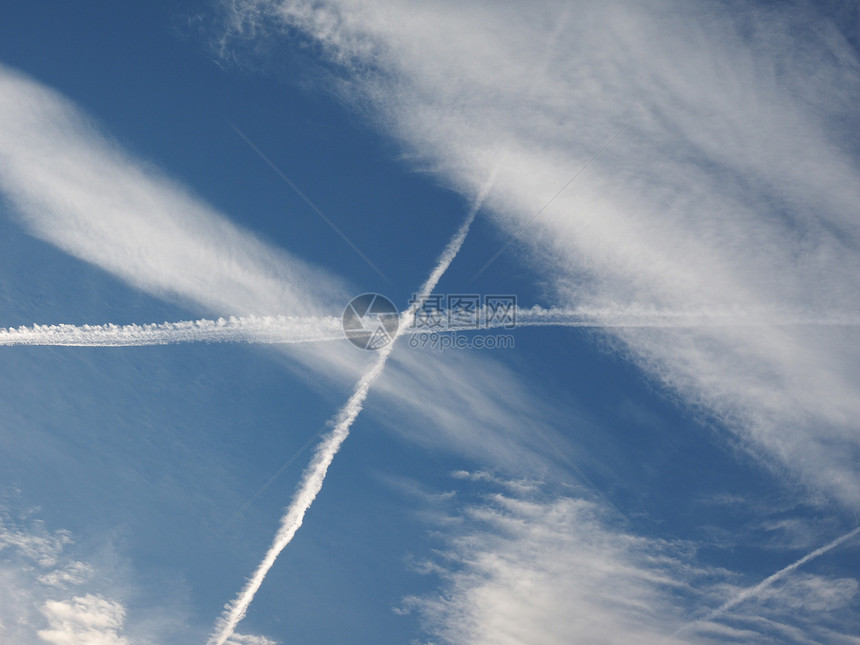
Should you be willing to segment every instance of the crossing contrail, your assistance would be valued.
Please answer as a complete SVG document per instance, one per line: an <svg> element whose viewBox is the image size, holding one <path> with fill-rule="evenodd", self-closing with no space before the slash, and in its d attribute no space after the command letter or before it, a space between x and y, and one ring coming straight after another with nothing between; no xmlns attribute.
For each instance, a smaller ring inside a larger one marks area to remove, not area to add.
<svg viewBox="0 0 860 645"><path fill-rule="evenodd" d="M304 516L322 487L328 469L334 457L347 437L352 424L360 412L373 382L381 374L399 336L411 323L417 310L421 308L459 251L469 231L471 225L495 178L495 171L477 197L466 218L441 254L434 269L421 288L411 307L403 314L401 323L390 342L379 350L378 356L371 368L358 382L352 395L333 420L333 428L320 442L309 465L305 471L290 505L287 509L272 544L260 564L235 599L226 605L223 613L216 622L213 632L206 645L224 645L246 613L256 593L282 550L287 546L303 523Z"/></svg>

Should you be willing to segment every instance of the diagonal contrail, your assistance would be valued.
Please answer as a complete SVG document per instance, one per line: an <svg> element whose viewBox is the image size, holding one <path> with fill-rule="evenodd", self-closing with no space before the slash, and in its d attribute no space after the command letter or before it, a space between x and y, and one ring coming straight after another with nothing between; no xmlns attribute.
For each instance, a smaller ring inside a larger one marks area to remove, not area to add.
<svg viewBox="0 0 860 645"><path fill-rule="evenodd" d="M720 616L745 601L758 595L772 584L811 560L821 556L857 536L860 532L860 526L839 537L827 544L809 553L803 557L766 578L757 585L743 590L701 619L683 626L677 630L676 634L687 631L698 623L710 621Z"/></svg>
<svg viewBox="0 0 860 645"><path fill-rule="evenodd" d="M305 515L321 488L331 462L349 433L350 427L360 412L373 382L381 374L399 336L404 328L410 327L415 314L424 303L461 248L476 214L492 186L495 176L495 171L477 197L465 220L442 252L436 265L412 304L403 317L401 324L390 343L380 349L378 357L371 368L358 382L352 395L334 419L332 431L323 438L301 480L291 503L281 521L281 525L265 557L235 599L226 605L223 613L216 622L213 632L206 645L224 645L246 613L257 591L282 550L287 546L301 526Z"/></svg>

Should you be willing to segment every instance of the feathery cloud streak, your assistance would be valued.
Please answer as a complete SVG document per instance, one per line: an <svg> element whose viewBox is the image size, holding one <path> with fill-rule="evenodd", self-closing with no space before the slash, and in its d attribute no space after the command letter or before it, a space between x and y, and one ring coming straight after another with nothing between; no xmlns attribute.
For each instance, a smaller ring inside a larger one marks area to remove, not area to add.
<svg viewBox="0 0 860 645"><path fill-rule="evenodd" d="M196 199L184 189L108 141L75 106L55 92L7 68L0 68L0 162L0 190L31 232L81 258L95 264L132 285L162 297L178 298L226 316L326 316L341 309L351 296L336 280L259 241ZM518 439L528 439L528 433L517 434L517 425L503 409L506 402L476 390L474 379L464 377L464 365L480 379L492 379L497 389L519 400L519 409L534 413L540 405L523 397L514 374L485 357L428 356L406 351L390 366L398 379L380 383L380 392L403 412L446 427L445 447L473 453L480 442L471 418L492 419L494 430L508 433L506 442L494 441L495 457L507 463L521 462L525 456ZM302 378L324 378L339 384L354 383L368 369L374 357L343 351L339 343L289 343L281 345ZM4 336L10 343L40 337L39 342L77 342L79 330L40 328ZM429 379L439 396L454 397L444 410L423 396ZM475 195L491 173L487 170L466 193ZM85 341L101 340L101 330Z"/></svg>
<svg viewBox="0 0 860 645"><path fill-rule="evenodd" d="M295 316L318 316L340 308L348 298L331 278L292 260L287 254L271 249L229 222L182 189L106 141L78 110L55 93L3 67L0 72L0 189L17 211L28 230L80 258L93 263L129 283L158 296L177 297L223 314L264 314L285 312ZM431 420L445 414L446 446L478 450L483 459L521 463L533 456L521 447L513 414L505 414L505 404L475 387L484 377L494 379L497 389L517 397L515 377L487 360L464 357L452 367L452 357L422 356L407 351L397 365L399 378L382 388L386 397L402 406L409 415ZM354 355L311 344L292 346L291 354L317 373L336 378L351 377L358 365ZM476 434L472 418L491 419L494 455L488 457L484 442ZM456 399L442 411L426 397L428 375L440 397L456 392ZM449 249L423 290L430 289L456 251ZM532 412L534 401L520 401L520 409ZM313 294L302 288L313 283ZM69 331L50 329L48 335ZM462 367L464 362L469 364L468 377ZM508 431L502 442L497 435ZM415 375L428 372L422 380Z"/></svg>
<svg viewBox="0 0 860 645"><path fill-rule="evenodd" d="M581 2L548 54L544 44L570 3L446 2L418 7L398 0L250 0L230 3L233 33L255 37L296 28L318 43L347 73L335 82L345 98L371 101L373 117L423 164L456 189L471 187L503 156L507 160L488 206L497 225L512 234L622 125L625 133L532 223L519 252L549 278L561 308L653 308L659 311L777 309L813 319L819 311L841 311L855 317L860 269L859 153L852 147L860 98L860 63L853 48L822 9L801 3L771 8L755 4L740 12L719 4L695 7L676 1ZM838 328L716 325L688 330L617 329L607 331L620 350L655 378L735 431L743 444L770 464L786 464L800 480L853 508L860 507L860 480L853 462L860 445L853 421L860 415L860 352L851 331ZM220 44L227 49L240 41L227 39Z"/></svg>
<svg viewBox="0 0 860 645"><path fill-rule="evenodd" d="M179 298L223 315L315 315L347 300L344 292L336 279L265 243L233 224L175 182L136 159L105 138L79 110L58 94L6 67L0 65L0 190L9 200L29 232L79 258L107 270L135 286L157 296ZM312 295L306 287L311 283L315 288Z"/></svg>
<svg viewBox="0 0 860 645"><path fill-rule="evenodd" d="M792 634L792 642L847 642L847 633L834 628L840 608L848 603L857 586L855 580L819 577L805 582L806 595L795 598L790 589L775 590L770 606L761 607L747 629L739 630L718 621L706 624L685 622L696 607L724 599L726 584L736 575L726 569L697 565L695 544L631 535L620 518L594 502L563 494L550 494L541 482L530 480L511 481L484 473L459 472L453 474L484 490L476 501L458 505L453 517L446 510L439 535L444 543L431 560L417 563L419 571L439 576L443 587L436 593L405 598L403 609L417 613L426 631L437 640L454 645L473 643L703 643L726 642L771 643L779 632ZM735 596L749 598L763 591L760 585ZM804 558L803 563L838 545L832 543ZM839 589L830 595L821 588L829 584ZM843 535L839 544L851 538Z"/></svg>
<svg viewBox="0 0 860 645"><path fill-rule="evenodd" d="M158 297L177 298L223 316L327 316L340 311L352 295L333 277L261 242L198 200L186 190L106 139L78 108L53 91L5 67L0 68L0 191L30 232ZM354 383L369 366L372 356L357 356L334 343L286 343L279 348L303 368L295 370L303 378L325 378L339 384ZM409 352L402 361L405 373L398 387L385 387L385 395L407 405L408 410L425 418L436 418L441 411L420 396L423 385L411 376L415 371L406 363L432 361L438 370L449 373L449 382L462 382L462 375L450 369L450 359L414 356ZM76 338L80 330L39 329L3 337L12 343L37 335L41 342L66 342L66 331ZM510 373L498 386L508 392L516 380ZM479 178L467 193L474 196L490 172ZM498 369L484 360L477 369L498 374ZM262 329L264 337L272 330Z"/></svg>

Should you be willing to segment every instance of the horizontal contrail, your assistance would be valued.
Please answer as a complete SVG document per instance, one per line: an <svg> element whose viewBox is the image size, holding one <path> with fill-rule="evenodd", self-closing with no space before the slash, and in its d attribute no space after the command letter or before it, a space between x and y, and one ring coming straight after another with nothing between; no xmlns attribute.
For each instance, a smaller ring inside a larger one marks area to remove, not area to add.
<svg viewBox="0 0 860 645"><path fill-rule="evenodd" d="M577 309L544 308L536 306L528 309L518 309L516 313L516 326L562 326L585 327L650 327L683 328L726 326L738 327L749 326L851 326L860 325L860 313L819 313L813 314L782 311L775 309L757 309L726 311L716 310L672 311L658 311L640 308L608 309L583 308ZM483 310L484 320L491 320L492 311ZM491 325L497 327L509 324L502 319Z"/></svg>
<svg viewBox="0 0 860 645"><path fill-rule="evenodd" d="M202 342L209 343L249 343L268 344L301 343L344 339L340 316L299 317L283 316L246 316L148 324L40 325L0 328L0 346L53 346L120 347ZM854 314L802 315L773 312L746 313L694 312L661 312L627 309L548 309L537 306L503 312L496 309L481 308L475 311L472 320L464 320L461 310L444 310L433 313L438 324L413 324L414 313L407 311L401 314L401 333L449 332L536 326L598 328L689 328L723 326L811 325L816 326L860 326L860 316Z"/></svg>
<svg viewBox="0 0 860 645"><path fill-rule="evenodd" d="M263 560L234 600L226 605L223 613L217 620L207 645L224 645L244 616L266 576L279 555L290 542L302 524L305 515L321 489L329 467L334 457L349 434L351 426L361 411L372 384L382 372L398 337L404 331L400 326L389 343L380 349L376 360L368 372L358 382L352 395L335 417L332 431L326 435L318 446L311 462L305 471L273 541ZM466 218L441 254L434 269L421 288L411 307L402 316L401 325L409 326L415 313L424 303L461 248L480 206L491 188L495 177L495 170L479 194Z"/></svg>
<svg viewBox="0 0 860 645"><path fill-rule="evenodd" d="M841 313L821 315L798 314L776 311L709 311L705 310L664 312L639 308L596 309L592 308L565 309L536 306L530 308L502 307L482 307L465 312L461 309L452 309L424 311L416 318L412 327L405 329L403 333L450 332L539 326L554 327L605 328L686 328L768 326L860 326L860 315Z"/></svg>
<svg viewBox="0 0 860 645"><path fill-rule="evenodd" d="M272 344L310 342L340 339L344 337L339 317L246 316L140 325L136 324L120 325L111 324L95 325L36 325L25 327L0 329L0 346L30 345L58 346L118 347L200 342L215 343L238 342Z"/></svg>

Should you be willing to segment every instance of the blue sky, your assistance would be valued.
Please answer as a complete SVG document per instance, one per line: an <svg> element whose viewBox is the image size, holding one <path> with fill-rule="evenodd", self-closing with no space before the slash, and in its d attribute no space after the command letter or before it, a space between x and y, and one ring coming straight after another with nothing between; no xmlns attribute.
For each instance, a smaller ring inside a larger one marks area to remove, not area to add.
<svg viewBox="0 0 860 645"><path fill-rule="evenodd" d="M0 642L105 645L211 643L853 643L858 640L860 347L857 342L860 67L856 3L722 3L458 2L214 0L140 5L19 3L0 12L0 327L161 323L239 317L219 341L119 347L20 346L25 334L57 339L58 330L0 334ZM362 351L331 331L352 296L378 291L405 312L470 212L477 216L432 291L437 294L515 295L521 308L551 308L553 325L459 332L467 339L512 333L513 349L410 348L408 332L381 352ZM225 611L263 559L329 427L362 406L295 535L267 571L241 620L225 631ZM362 401L355 387L388 356ZM292 182L340 232L335 231L288 183Z"/></svg>

